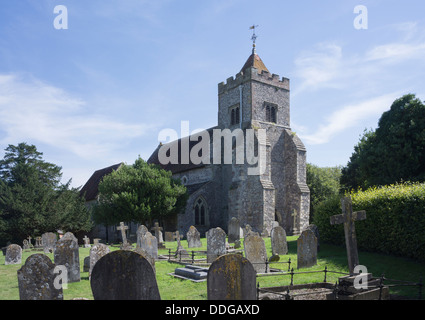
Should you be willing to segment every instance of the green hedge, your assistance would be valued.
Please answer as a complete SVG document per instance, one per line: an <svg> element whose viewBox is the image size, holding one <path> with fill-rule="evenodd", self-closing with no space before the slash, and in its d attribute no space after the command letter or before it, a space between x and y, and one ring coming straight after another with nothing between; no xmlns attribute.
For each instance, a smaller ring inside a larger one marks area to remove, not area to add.
<svg viewBox="0 0 425 320"><path fill-rule="evenodd" d="M425 263L425 184L414 184L406 183L370 189L351 193L354 211L366 210L367 220L355 222L358 246L361 250L391 254L415 259ZM330 216L341 213L340 197L334 197L323 202L317 206L313 222L319 229L321 241L334 244L344 244L344 233L342 225L330 226Z"/></svg>

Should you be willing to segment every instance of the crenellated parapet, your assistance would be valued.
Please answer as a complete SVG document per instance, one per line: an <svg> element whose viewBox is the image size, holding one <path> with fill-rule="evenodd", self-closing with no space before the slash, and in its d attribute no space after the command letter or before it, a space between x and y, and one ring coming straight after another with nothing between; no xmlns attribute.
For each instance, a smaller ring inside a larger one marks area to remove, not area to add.
<svg viewBox="0 0 425 320"><path fill-rule="evenodd" d="M271 85L289 91L290 89L290 83L289 79L284 77L280 78L280 76L276 74L271 74L267 71L263 70L258 73L258 69L254 67L250 67L244 72L240 72L234 77L229 77L226 82L222 82L218 84L218 94L224 93L226 91L234 88L248 81L252 80L257 81Z"/></svg>

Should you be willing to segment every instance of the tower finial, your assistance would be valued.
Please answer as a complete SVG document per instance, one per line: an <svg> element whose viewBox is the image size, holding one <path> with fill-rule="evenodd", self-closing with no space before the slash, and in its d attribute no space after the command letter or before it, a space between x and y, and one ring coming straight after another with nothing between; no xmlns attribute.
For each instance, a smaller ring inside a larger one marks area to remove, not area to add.
<svg viewBox="0 0 425 320"><path fill-rule="evenodd" d="M256 44L257 35L255 33L255 29L259 26L254 24L254 25L251 26L250 29L253 30L253 34L251 38L251 39L253 42L253 46L252 53L255 54L256 52L256 46L255 42Z"/></svg>

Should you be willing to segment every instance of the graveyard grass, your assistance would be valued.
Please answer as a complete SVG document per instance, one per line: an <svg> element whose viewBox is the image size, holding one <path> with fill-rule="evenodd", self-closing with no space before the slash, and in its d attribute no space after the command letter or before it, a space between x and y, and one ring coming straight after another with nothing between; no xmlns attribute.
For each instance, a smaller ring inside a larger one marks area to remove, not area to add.
<svg viewBox="0 0 425 320"><path fill-rule="evenodd" d="M383 272L387 278L418 282L421 276L425 276L425 265L405 258L359 251L359 259L361 264L366 266L375 277L379 277ZM155 263L157 282L162 300L207 300L207 281L198 283L187 280L183 280L169 276L180 265L163 260ZM327 267L328 271L333 271L347 273L348 271L345 246L338 246L322 244L318 253L317 265L310 268L297 270L297 255L296 250L298 237L288 236L288 255L280 255L280 262L286 262L291 258L291 268L294 268L294 272L317 271L322 271ZM4 256L0 254L0 300L19 300L19 293L17 277L17 271L22 265L4 265ZM82 298L93 299L88 276L88 272L82 272L84 257L89 256L90 248L79 248L81 272L81 282L68 283L68 289L64 290L64 300L70 300L76 298ZM262 287L269 287L289 285L291 276L280 276L257 277L257 282ZM322 282L325 274L321 273L306 273L294 275L294 284ZM418 295L418 287L397 287L390 290L391 294L416 299ZM177 242L166 242L166 249L160 249L158 254L167 255L169 247L174 252L177 247ZM182 246L189 251L206 250L206 238L201 239L203 247L199 248L188 249L186 240L181 241ZM269 267L288 271L288 264L271 263ZM335 283L340 275L328 273L327 282ZM269 258L271 255L271 247L270 238L264 238ZM22 263L32 254L39 253L23 250ZM118 250L119 246L110 246L111 251ZM49 253L48 256L53 260L53 254Z"/></svg>

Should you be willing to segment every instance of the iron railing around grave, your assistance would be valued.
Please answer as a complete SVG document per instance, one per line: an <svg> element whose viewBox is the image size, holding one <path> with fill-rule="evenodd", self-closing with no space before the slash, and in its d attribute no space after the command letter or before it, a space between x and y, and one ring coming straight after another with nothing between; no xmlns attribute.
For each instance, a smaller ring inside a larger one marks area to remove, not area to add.
<svg viewBox="0 0 425 320"><path fill-rule="evenodd" d="M393 288L396 287L402 287L409 286L418 288L418 300L422 300L423 281L422 276L419 280L419 282L414 282L410 281L400 280L386 278L383 274L379 279L379 284L373 286L369 285L367 289L380 289L379 300L383 299L382 298L383 287ZM291 278L289 287L294 286L294 276L301 274L324 273L324 278L323 282L326 283L328 273L331 273L344 275L348 275L350 274L334 271L328 270L326 265L324 270L295 272L293 268L288 272L279 272L263 273L257 274L257 278L261 277L274 276L290 276ZM299 296L304 295L309 295L321 293L317 291L310 293L301 293L293 295L290 295L290 288L287 289L286 293L281 293L273 291L268 290L265 288L260 288L260 284L261 283L257 282L257 299L260 292L271 293L285 297L286 300L291 300L291 297ZM333 291L336 300L338 298L338 293L342 287L336 282ZM391 282L393 283L385 283L385 281ZM326 292L330 292L327 289Z"/></svg>

